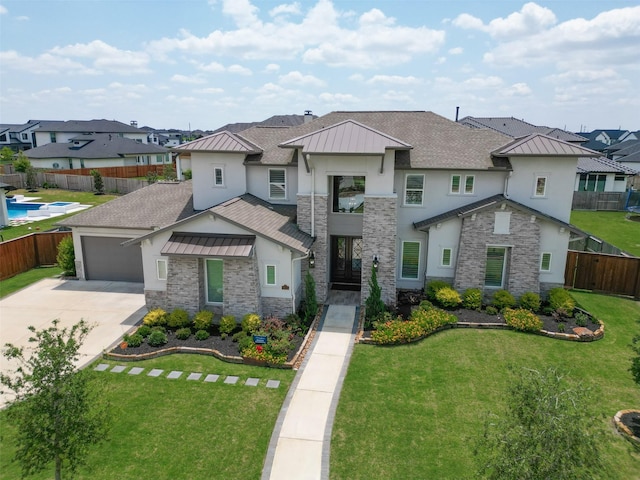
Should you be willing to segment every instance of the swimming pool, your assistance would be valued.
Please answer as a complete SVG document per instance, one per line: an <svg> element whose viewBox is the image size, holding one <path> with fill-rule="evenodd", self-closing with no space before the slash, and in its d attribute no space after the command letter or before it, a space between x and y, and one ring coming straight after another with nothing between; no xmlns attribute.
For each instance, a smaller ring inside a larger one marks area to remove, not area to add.
<svg viewBox="0 0 640 480"><path fill-rule="evenodd" d="M68 211L81 207L78 202L54 202L50 203L28 202L19 202L12 198L6 199L9 220L13 220L24 219L30 217L48 217L52 214L68 213Z"/></svg>

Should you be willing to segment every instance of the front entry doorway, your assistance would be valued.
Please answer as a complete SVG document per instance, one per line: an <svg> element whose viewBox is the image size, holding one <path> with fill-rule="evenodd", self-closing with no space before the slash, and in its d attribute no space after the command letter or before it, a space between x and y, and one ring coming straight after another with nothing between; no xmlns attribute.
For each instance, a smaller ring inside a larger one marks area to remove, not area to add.
<svg viewBox="0 0 640 480"><path fill-rule="evenodd" d="M340 236L331 236L331 280L333 288L338 288L360 290L361 279L363 242L362 237Z"/></svg>

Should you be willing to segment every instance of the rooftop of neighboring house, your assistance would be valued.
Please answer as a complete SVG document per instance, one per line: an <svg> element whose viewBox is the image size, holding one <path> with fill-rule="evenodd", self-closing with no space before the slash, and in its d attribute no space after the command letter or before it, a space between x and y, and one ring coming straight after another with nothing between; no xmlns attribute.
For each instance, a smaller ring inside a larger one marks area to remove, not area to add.
<svg viewBox="0 0 640 480"><path fill-rule="evenodd" d="M604 157L598 157L592 158L586 157L582 157L578 159L577 173L615 173L627 175L635 175L638 173L636 170L626 167L618 162Z"/></svg>
<svg viewBox="0 0 640 480"><path fill-rule="evenodd" d="M97 119L92 120L80 120L58 121L40 121L38 131L51 132L107 133L145 133L144 131L136 127L115 120Z"/></svg>
<svg viewBox="0 0 640 480"><path fill-rule="evenodd" d="M130 155L144 155L163 154L169 151L167 149L153 144L147 144L113 134L90 134L77 136L67 143L51 143L35 148L28 150L27 156L34 159L57 158L65 157L84 158L88 159L95 158L115 158Z"/></svg>
<svg viewBox="0 0 640 480"><path fill-rule="evenodd" d="M0 132L8 131L12 133L19 133L24 131L34 126L38 125L39 121L30 121L23 124L0 124Z"/></svg>
<svg viewBox="0 0 640 480"><path fill-rule="evenodd" d="M294 127L305 123L305 119L308 121L319 117L310 113L307 115L298 115L294 114L290 115L275 115L263 121L255 122L245 122L226 124L210 133L216 133L224 131L228 131L232 133L238 133L240 132L256 126L271 127Z"/></svg>
<svg viewBox="0 0 640 480"><path fill-rule="evenodd" d="M543 126L537 126L522 120L511 117L476 117L468 116L459 120L459 123L475 128L488 128L504 134L514 138L518 138L535 133L539 133L568 142L572 142L581 143L587 140L585 137L562 129Z"/></svg>

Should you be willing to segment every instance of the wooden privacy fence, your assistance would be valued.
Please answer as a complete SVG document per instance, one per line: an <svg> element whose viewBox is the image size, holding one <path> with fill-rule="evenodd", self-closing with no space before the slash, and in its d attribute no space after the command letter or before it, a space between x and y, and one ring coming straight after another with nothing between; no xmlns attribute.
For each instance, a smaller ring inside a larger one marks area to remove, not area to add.
<svg viewBox="0 0 640 480"><path fill-rule="evenodd" d="M640 300L640 258L634 257L619 256L588 252L582 252L570 250L567 255L567 260L565 272L565 287L589 290L597 292L631 296Z"/></svg>
<svg viewBox="0 0 640 480"><path fill-rule="evenodd" d="M71 236L71 232L38 232L3 242L0 243L0 280L4 280L20 273L25 272L33 268L44 265L52 265L56 263L57 251L58 245L63 238Z"/></svg>
<svg viewBox="0 0 640 480"><path fill-rule="evenodd" d="M89 192L93 191L93 177L89 176L36 172L37 185L76 191L85 191ZM103 181L105 193L110 193L127 194L148 185L148 181L135 178L119 178L103 177ZM0 181L13 186L19 189L26 188L26 183L24 174L11 174L7 175L0 175Z"/></svg>
<svg viewBox="0 0 640 480"><path fill-rule="evenodd" d="M162 163L157 165L137 165L110 167L86 168L51 171L47 173L82 175L89 176L92 170L97 170L103 177L122 178L145 177L149 171L155 171L160 177L163 173L164 166Z"/></svg>
<svg viewBox="0 0 640 480"><path fill-rule="evenodd" d="M616 211L623 210L627 198L628 192L601 192L579 191L575 191L573 195L572 210L607 210Z"/></svg>

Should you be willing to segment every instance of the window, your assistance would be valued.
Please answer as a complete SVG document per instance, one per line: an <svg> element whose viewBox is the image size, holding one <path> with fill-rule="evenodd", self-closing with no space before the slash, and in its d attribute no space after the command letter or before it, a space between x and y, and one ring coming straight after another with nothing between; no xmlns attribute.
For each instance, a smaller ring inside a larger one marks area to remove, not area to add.
<svg viewBox="0 0 640 480"><path fill-rule="evenodd" d="M206 267L206 276L207 298L207 303L223 303L223 260L217 259L205 259Z"/></svg>
<svg viewBox="0 0 640 480"><path fill-rule="evenodd" d="M402 255L401 278L408 279L418 279L420 251L420 242L406 241L402 243Z"/></svg>
<svg viewBox="0 0 640 480"><path fill-rule="evenodd" d="M548 272L551 271L551 262L552 254L549 252L543 252L541 256L540 269L542 271Z"/></svg>
<svg viewBox="0 0 640 480"><path fill-rule="evenodd" d="M266 265L266 277L265 281L266 285L270 285L271 286L276 285L276 266L274 265Z"/></svg>
<svg viewBox="0 0 640 480"><path fill-rule="evenodd" d="M441 262L441 266L446 267L450 267L452 264L452 249L450 248L442 248Z"/></svg>
<svg viewBox="0 0 640 480"><path fill-rule="evenodd" d="M167 278L167 260L165 259L157 259L156 262L156 267L157 279L160 280L166 280Z"/></svg>
<svg viewBox="0 0 640 480"><path fill-rule="evenodd" d="M461 175L451 175L450 193L455 194L459 194L460 192L461 180Z"/></svg>
<svg viewBox="0 0 640 480"><path fill-rule="evenodd" d="M21 136L22 140L27 141L28 141L29 137L28 133L21 133Z"/></svg>
<svg viewBox="0 0 640 480"><path fill-rule="evenodd" d="M405 178L405 205L416 205L421 206L423 203L424 175L408 174Z"/></svg>
<svg viewBox="0 0 640 480"><path fill-rule="evenodd" d="M606 174L581 174L579 182L579 191L599 191L601 192L605 190L606 178Z"/></svg>
<svg viewBox="0 0 640 480"><path fill-rule="evenodd" d="M351 213L360 214L364 212L365 176L333 176L333 212L338 213Z"/></svg>
<svg viewBox="0 0 640 480"><path fill-rule="evenodd" d="M475 176L473 175L469 175L465 176L465 189L464 193L467 194L473 194L474 192L474 186Z"/></svg>
<svg viewBox="0 0 640 480"><path fill-rule="evenodd" d="M164 155L156 155L156 163L164 163Z"/></svg>
<svg viewBox="0 0 640 480"><path fill-rule="evenodd" d="M546 189L547 177L545 176L537 176L536 175L534 196L537 197L542 197L546 196Z"/></svg>
<svg viewBox="0 0 640 480"><path fill-rule="evenodd" d="M269 199L286 199L286 169L269 169L268 176L269 174Z"/></svg>
<svg viewBox="0 0 640 480"><path fill-rule="evenodd" d="M224 182L223 169L222 167L214 167L214 186L221 187L219 186L224 186Z"/></svg>
<svg viewBox="0 0 640 480"><path fill-rule="evenodd" d="M619 181L626 181L626 177L623 175L615 175L614 181L618 182Z"/></svg>
<svg viewBox="0 0 640 480"><path fill-rule="evenodd" d="M5 133L1 135L0 136L0 142L2 142L6 143L7 141L7 134Z"/></svg>
<svg viewBox="0 0 640 480"><path fill-rule="evenodd" d="M50 142L52 143L56 143L56 133L54 132L50 132Z"/></svg>
<svg viewBox="0 0 640 480"><path fill-rule="evenodd" d="M489 247L487 250L486 262L485 279L484 285L487 287L492 287L503 288L507 248L505 247Z"/></svg>

